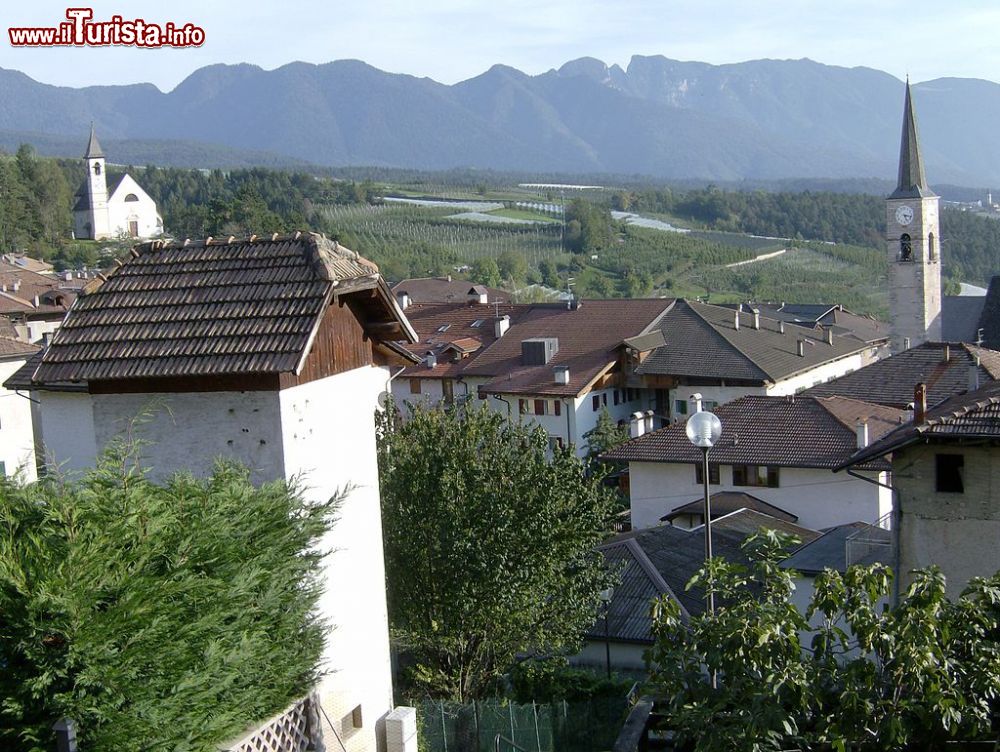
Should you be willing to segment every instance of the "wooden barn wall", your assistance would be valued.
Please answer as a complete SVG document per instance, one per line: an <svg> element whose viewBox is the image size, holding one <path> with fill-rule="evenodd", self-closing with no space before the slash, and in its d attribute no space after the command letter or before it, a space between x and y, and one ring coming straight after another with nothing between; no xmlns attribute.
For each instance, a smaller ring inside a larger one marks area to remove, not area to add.
<svg viewBox="0 0 1000 752"><path fill-rule="evenodd" d="M349 303L334 303L328 307L300 374L284 373L280 375L280 386L284 389L313 381L375 363L372 343L368 340L356 314Z"/></svg>

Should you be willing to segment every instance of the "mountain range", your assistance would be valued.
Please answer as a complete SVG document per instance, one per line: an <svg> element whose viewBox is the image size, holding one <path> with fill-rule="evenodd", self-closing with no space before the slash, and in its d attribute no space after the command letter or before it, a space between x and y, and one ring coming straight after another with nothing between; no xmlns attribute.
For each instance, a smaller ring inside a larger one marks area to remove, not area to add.
<svg viewBox="0 0 1000 752"><path fill-rule="evenodd" d="M829 66L809 60L762 60L726 65L678 61L659 56L634 56L626 68L584 57L534 77L503 64L455 85L380 70L355 59L321 64L292 63L269 72L249 64L208 66L194 72L169 93L147 84L63 88L40 83L17 71L0 68L0 146L26 140L44 153L80 156L92 121L111 161L199 166L274 165L365 165L423 169L466 167L537 173L606 173L674 179L740 180L793 178L893 177L897 163L904 83L887 73L872 69ZM992 148L993 126L1000 118L1000 85L982 79L942 78L912 86L928 175L932 181L971 186L1000 186L1000 150Z"/></svg>

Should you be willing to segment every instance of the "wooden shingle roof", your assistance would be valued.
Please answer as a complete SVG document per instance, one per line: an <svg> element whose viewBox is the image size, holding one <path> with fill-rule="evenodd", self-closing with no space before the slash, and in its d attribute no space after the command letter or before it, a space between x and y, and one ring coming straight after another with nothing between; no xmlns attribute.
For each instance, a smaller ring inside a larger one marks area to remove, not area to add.
<svg viewBox="0 0 1000 752"><path fill-rule="evenodd" d="M54 337L30 380L35 384L78 381L234 374L271 374L296 371L303 362L323 314L333 297L368 291L365 305L375 313L364 325L378 327L380 340L416 339L374 264L318 234L297 233L280 237L173 242L152 241L136 247L131 259L114 272L98 290L78 300Z"/></svg>

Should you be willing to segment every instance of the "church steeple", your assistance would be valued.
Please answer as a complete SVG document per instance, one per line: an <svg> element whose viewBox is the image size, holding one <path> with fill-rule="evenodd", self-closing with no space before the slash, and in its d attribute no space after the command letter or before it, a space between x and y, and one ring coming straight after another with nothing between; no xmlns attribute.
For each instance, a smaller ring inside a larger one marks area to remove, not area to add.
<svg viewBox="0 0 1000 752"><path fill-rule="evenodd" d="M927 185L920 148L915 116L913 109L909 79L907 79L905 91L904 112L901 141L897 187L889 198L919 198L936 196Z"/></svg>
<svg viewBox="0 0 1000 752"><path fill-rule="evenodd" d="M92 122L91 127L90 136L86 152L84 156L85 159L102 158L105 156L97 139L94 125Z"/></svg>

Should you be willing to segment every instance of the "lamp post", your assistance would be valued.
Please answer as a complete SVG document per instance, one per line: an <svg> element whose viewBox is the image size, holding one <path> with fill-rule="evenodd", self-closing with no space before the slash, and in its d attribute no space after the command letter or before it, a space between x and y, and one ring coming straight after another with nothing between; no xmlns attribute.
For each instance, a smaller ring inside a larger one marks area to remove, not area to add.
<svg viewBox="0 0 1000 752"><path fill-rule="evenodd" d="M610 646L609 619L610 608L613 592L613 588L606 588L600 591L600 598L604 605L604 630L606 654L606 668L607 678L611 679Z"/></svg>
<svg viewBox="0 0 1000 752"><path fill-rule="evenodd" d="M690 443L702 450L702 469L704 493L704 508L703 512L705 537L705 562L707 566L712 555L710 481L708 453L721 436L722 426L717 416L710 412L701 409L701 394L692 395L698 409L688 420L686 424L686 433ZM709 615L714 614L714 594L709 586L707 598L707 607Z"/></svg>

